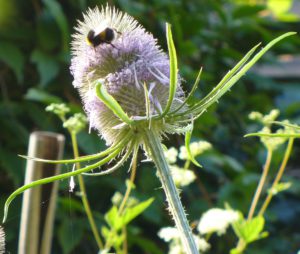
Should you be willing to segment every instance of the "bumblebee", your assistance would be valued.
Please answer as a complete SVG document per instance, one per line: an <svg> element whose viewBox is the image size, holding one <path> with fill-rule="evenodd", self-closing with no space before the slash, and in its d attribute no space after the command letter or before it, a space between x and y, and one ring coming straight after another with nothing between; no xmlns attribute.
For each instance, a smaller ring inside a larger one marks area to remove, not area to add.
<svg viewBox="0 0 300 254"><path fill-rule="evenodd" d="M111 28L108 27L101 31L102 32L97 33L92 29L88 32L87 37L86 39L88 44L94 47L96 47L102 44L109 44L115 48L115 47L112 43L116 36L115 35L115 30Z"/></svg>

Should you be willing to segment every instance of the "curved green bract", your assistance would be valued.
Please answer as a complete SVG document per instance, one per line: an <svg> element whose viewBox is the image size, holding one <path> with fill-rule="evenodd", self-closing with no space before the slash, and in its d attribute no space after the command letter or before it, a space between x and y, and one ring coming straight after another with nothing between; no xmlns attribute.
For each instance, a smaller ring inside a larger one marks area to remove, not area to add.
<svg viewBox="0 0 300 254"><path fill-rule="evenodd" d="M149 91L148 91L146 83L144 81L143 85L144 93L145 101L146 117L148 121L150 118L150 109L151 105L150 107Z"/></svg>
<svg viewBox="0 0 300 254"><path fill-rule="evenodd" d="M169 93L169 97L167 103L167 104L161 116L160 115L161 118L165 116L169 111L173 102L173 100L175 96L177 88L177 71L178 73L177 60L176 51L173 40L170 24L166 23L167 41L169 54L170 68Z"/></svg>
<svg viewBox="0 0 300 254"><path fill-rule="evenodd" d="M252 133L244 135L244 137L251 137L255 136L262 137L274 137L291 138L300 138L300 133L290 133L292 134L284 133L261 133L257 132L259 133Z"/></svg>
<svg viewBox="0 0 300 254"><path fill-rule="evenodd" d="M191 107L190 112L196 111L198 113L204 111L211 105L217 101L226 91L230 89L230 88L234 83L228 85L230 80L234 77L234 76L242 67L249 59L260 44L258 44L251 49L236 65L233 69L228 72L213 90L206 96L197 103Z"/></svg>
<svg viewBox="0 0 300 254"><path fill-rule="evenodd" d="M109 109L113 111L114 114L124 122L129 125L131 125L135 122L133 120L129 118L127 114L124 112L122 108L119 104L106 90L103 84L99 81L97 81L96 83L95 90L96 88L96 93L98 97Z"/></svg>
<svg viewBox="0 0 300 254"><path fill-rule="evenodd" d="M108 162L119 154L122 149L122 147L118 149L117 149L108 156L100 161L96 163L77 170L70 172L54 176L41 179L30 183L23 186L19 188L10 195L6 201L4 206L4 210L3 223L6 221L8 210L10 204L16 196L22 193L26 190L37 186L53 182L59 180L60 180L86 172L103 165L104 164Z"/></svg>
<svg viewBox="0 0 300 254"><path fill-rule="evenodd" d="M202 165L201 165L197 162L190 149L190 143L192 132L192 127L191 130L187 131L185 137L185 146L187 151L188 159L195 165L199 167L202 167Z"/></svg>
<svg viewBox="0 0 300 254"><path fill-rule="evenodd" d="M129 147L128 149L122 158L112 167L104 171L93 173L83 173L83 175L90 176L100 176L109 174L113 172L122 166L125 161L129 158L134 146L134 142L132 142Z"/></svg>
<svg viewBox="0 0 300 254"><path fill-rule="evenodd" d="M201 78L202 70L203 68L201 67L197 76L194 84L190 92L183 102L178 108L171 112L170 113L170 114L174 114L179 111L179 110L183 108L183 106L187 104L187 103L193 95L197 88Z"/></svg>
<svg viewBox="0 0 300 254"><path fill-rule="evenodd" d="M296 34L296 32L289 32L280 36L273 40L269 43L262 49L250 60L249 59L260 44L257 45L250 50L238 63L232 70L228 72L215 88L206 96L199 102L194 105L189 109L183 112L177 113L172 116L179 117L183 115L189 114L195 114L199 116L206 111L209 106L218 101L219 98L223 95L252 67L268 50L278 42L283 39L289 36Z"/></svg>
<svg viewBox="0 0 300 254"><path fill-rule="evenodd" d="M29 160L33 160L37 162L40 162L52 164L72 164L85 161L94 160L105 156L114 151L128 142L130 135L127 135L122 142L110 147L104 151L96 154L78 157L77 159L56 160L50 160L32 157L27 156L23 155L18 155L22 158Z"/></svg>

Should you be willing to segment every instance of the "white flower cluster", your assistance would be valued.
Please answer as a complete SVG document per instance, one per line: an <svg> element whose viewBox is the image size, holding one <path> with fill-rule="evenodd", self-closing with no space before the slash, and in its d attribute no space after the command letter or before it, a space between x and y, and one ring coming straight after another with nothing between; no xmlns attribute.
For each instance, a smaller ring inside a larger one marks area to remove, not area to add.
<svg viewBox="0 0 300 254"><path fill-rule="evenodd" d="M175 164L177 160L178 152L178 150L176 148L172 147L168 149L169 150L164 151L164 154L166 159L169 164Z"/></svg>
<svg viewBox="0 0 300 254"><path fill-rule="evenodd" d="M270 125L271 120L272 121L275 121L278 116L279 116L280 112L278 109L272 109L269 114L264 115L259 112L254 111L249 114L249 119L258 121L262 123L262 124L266 126Z"/></svg>
<svg viewBox="0 0 300 254"><path fill-rule="evenodd" d="M121 203L124 197L124 195L119 192L115 192L112 198L111 199L111 200L113 204L113 205L118 207ZM127 200L126 203L126 207L131 207L138 204L139 200L135 198L130 196Z"/></svg>
<svg viewBox="0 0 300 254"><path fill-rule="evenodd" d="M180 241L180 237L179 233L177 229L173 227L167 227L163 228L159 231L158 236L166 242L170 242L169 249L169 250L168 254L184 254L186 253ZM193 235L194 238L197 246L197 249L203 252L207 251L210 248L210 244L205 241L206 240L196 235Z"/></svg>
<svg viewBox="0 0 300 254"><path fill-rule="evenodd" d="M204 152L211 149L212 147L212 146L209 142L205 141L199 141L197 142L193 142L190 144L190 148L191 152L194 157L198 156ZM183 160L188 160L188 154L185 146L181 146L180 149L179 158Z"/></svg>
<svg viewBox="0 0 300 254"><path fill-rule="evenodd" d="M176 186L181 187L186 186L193 182L196 178L196 176L194 172L192 170L181 168L175 165L170 165L171 174Z"/></svg>
<svg viewBox="0 0 300 254"><path fill-rule="evenodd" d="M276 109L272 109L269 114L264 115L259 112L251 112L249 115L249 119L258 121L258 122L262 123L264 127L261 129L260 133L268 134L272 134L271 127L272 123L274 122L279 115L280 111ZM267 149L272 150L276 150L279 146L287 141L287 137L273 137L263 136L259 138L261 141ZM286 124L283 128L277 130L274 134L291 134L295 133L295 128L288 126L290 123L286 120L281 122L283 125Z"/></svg>
<svg viewBox="0 0 300 254"><path fill-rule="evenodd" d="M172 147L167 150L164 151L164 154L167 161L170 166L171 173L174 181L177 187L181 187L186 186L193 182L196 178L196 176L194 172L193 171L186 168L182 168L176 165L174 165L177 161L177 157L178 157L183 160L188 160L188 156L187 151L185 146L181 146L180 149L180 154L176 148ZM192 153L194 157L199 155L208 150L212 148L212 146L209 142L203 141L199 141L197 142L193 142L190 144L190 148Z"/></svg>
<svg viewBox="0 0 300 254"><path fill-rule="evenodd" d="M228 210L217 208L212 208L203 214L198 225L198 230L202 235L205 234L218 233L216 234L221 235L225 233L230 224L238 220L239 218L239 213L236 211L232 210Z"/></svg>
<svg viewBox="0 0 300 254"><path fill-rule="evenodd" d="M287 138L283 137L260 137L261 141L268 149L275 150L282 144L283 144L286 142ZM263 127L263 128L260 132L260 133L264 133L269 134L271 133L271 131L269 127ZM285 133L285 130L281 129L280 129L276 131L277 134L281 134Z"/></svg>

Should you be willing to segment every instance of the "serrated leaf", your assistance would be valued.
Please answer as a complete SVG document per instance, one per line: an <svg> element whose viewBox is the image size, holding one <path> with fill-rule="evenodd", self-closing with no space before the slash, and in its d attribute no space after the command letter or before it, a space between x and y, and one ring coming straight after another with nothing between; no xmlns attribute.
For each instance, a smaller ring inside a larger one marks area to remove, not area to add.
<svg viewBox="0 0 300 254"><path fill-rule="evenodd" d="M116 206L113 206L105 215L105 220L110 227L115 229L119 228L117 229L121 228L120 225L122 225L122 222L120 217L118 213L118 210Z"/></svg>
<svg viewBox="0 0 300 254"><path fill-rule="evenodd" d="M16 46L10 43L1 41L3 42L0 42L0 60L2 61L11 68L14 72L16 76L19 83L23 82L23 71L25 59L20 49Z"/></svg>
<svg viewBox="0 0 300 254"><path fill-rule="evenodd" d="M265 237L267 233L265 232L261 233L264 227L265 219L261 216L257 216L250 220L245 220L247 219L242 218L233 224L233 228L237 236L245 241L245 243L249 243Z"/></svg>
<svg viewBox="0 0 300 254"><path fill-rule="evenodd" d="M124 214L120 215L116 206L114 206L106 213L105 218L106 221L110 227L117 231L119 230L130 222L139 215L146 209L149 207L154 200L154 198L151 198L147 200L138 204L138 205L132 207L125 210Z"/></svg>
<svg viewBox="0 0 300 254"><path fill-rule="evenodd" d="M130 208L127 208L126 211L123 216L124 218L124 225L128 224L131 221L139 215L151 205L154 200L154 198L151 198L147 200L143 202L142 202L135 206Z"/></svg>

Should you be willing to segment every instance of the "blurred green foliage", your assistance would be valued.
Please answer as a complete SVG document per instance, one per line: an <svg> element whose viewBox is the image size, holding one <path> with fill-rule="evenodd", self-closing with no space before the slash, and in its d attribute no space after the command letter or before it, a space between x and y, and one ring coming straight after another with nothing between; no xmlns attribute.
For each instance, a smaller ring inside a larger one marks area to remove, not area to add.
<svg viewBox="0 0 300 254"><path fill-rule="evenodd" d="M70 34L74 32L73 27L86 9L107 2L92 0L44 0L40 1L0 0L0 86L1 90L0 113L1 124L0 141L0 205L2 209L5 198L23 182L25 162L16 155L25 154L29 135L32 130L46 130L66 133L57 118L43 110L49 103L67 101L74 112L82 111L79 97L72 85L72 78L69 71L70 57ZM289 31L299 31L299 18L281 18L289 13L276 12L276 1L244 1L164 0L136 1L120 0L108 2L134 17L159 39L161 46L166 50L165 22L171 23L178 54L180 71L185 80L184 89L189 91L200 67L204 68L201 83L194 100L206 94L234 64L257 42L266 43L280 34ZM223 206L226 201L233 207L244 212L248 210L261 170L265 155L263 148L255 138L244 139L243 135L259 128L246 118L250 111L268 112L275 107L281 109L283 117L296 123L300 122L300 76L272 79L252 71L243 78L218 104L214 106L196 122L193 135L195 139L202 138L212 143L215 149L199 158L204 169L195 169L202 182L192 184L182 192L183 202L187 209L190 221L197 221L201 214L211 205L200 190L204 186L214 206ZM299 217L300 213L299 152L299 143L297 143L285 177L294 184L290 189L273 200L267 214L270 223L265 226L271 236L253 244L246 253L295 253L300 247ZM130 253L166 253L167 247L156 235L161 227L172 224L165 208L164 197L152 164L140 163L135 188L133 195L142 201L154 196L155 201L139 218L128 227L128 237ZM96 253L96 247L79 199L68 193L68 181L60 182L60 189L53 244L53 253ZM103 215L111 205L110 198L116 190L124 193L128 164L111 176L87 179L89 199L100 227L105 224ZM21 200L20 198L13 203L10 217L5 226L7 237L7 250L11 253L17 253L17 247ZM297 35L282 42L264 57L263 61L271 66L275 64L278 54L296 55L299 51L300 41ZM79 144L82 154L94 153L104 148L105 144L94 132L89 135L87 131L79 135ZM212 238L212 248L210 253L227 253L235 244L236 238ZM166 142L167 146L179 146L183 144L183 137L170 137ZM282 154L281 150L275 155L274 172L278 167ZM65 153L65 157L71 157L71 147L68 141Z"/></svg>

